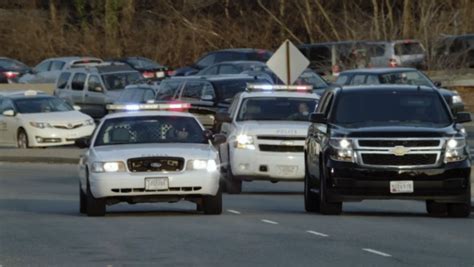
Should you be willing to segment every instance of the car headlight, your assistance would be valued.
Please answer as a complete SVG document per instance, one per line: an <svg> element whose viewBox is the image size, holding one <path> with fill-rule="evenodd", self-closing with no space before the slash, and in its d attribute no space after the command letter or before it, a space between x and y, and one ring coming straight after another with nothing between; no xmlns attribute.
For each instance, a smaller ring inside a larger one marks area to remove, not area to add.
<svg viewBox="0 0 474 267"><path fill-rule="evenodd" d="M42 129L47 128L52 128L52 127L49 123L43 122L30 122L30 125L36 128Z"/></svg>
<svg viewBox="0 0 474 267"><path fill-rule="evenodd" d="M252 136L241 134L236 137L236 141L235 146L237 148L246 149L255 150L254 140Z"/></svg>
<svg viewBox="0 0 474 267"><path fill-rule="evenodd" d="M115 162L94 162L92 165L92 172L98 173L109 172L124 172L126 171L125 164L122 162L119 161Z"/></svg>
<svg viewBox="0 0 474 267"><path fill-rule="evenodd" d="M187 165L187 169L190 170L206 170L209 172L213 172L217 170L217 165L215 160L190 160Z"/></svg>
<svg viewBox="0 0 474 267"><path fill-rule="evenodd" d="M460 95L453 95L452 98L452 103L455 104L462 103L462 99Z"/></svg>
<svg viewBox="0 0 474 267"><path fill-rule="evenodd" d="M95 124L93 119L89 119L85 121L84 124L86 126L94 126Z"/></svg>
<svg viewBox="0 0 474 267"><path fill-rule="evenodd" d="M340 139L330 139L329 142L331 149L330 158L334 160L339 161L354 162L354 153L352 145L352 141L349 139L344 138Z"/></svg>
<svg viewBox="0 0 474 267"><path fill-rule="evenodd" d="M464 138L450 138L452 139L448 139L446 143L446 147L444 161L446 163L461 161L465 160L467 157L467 155L465 151L466 142Z"/></svg>

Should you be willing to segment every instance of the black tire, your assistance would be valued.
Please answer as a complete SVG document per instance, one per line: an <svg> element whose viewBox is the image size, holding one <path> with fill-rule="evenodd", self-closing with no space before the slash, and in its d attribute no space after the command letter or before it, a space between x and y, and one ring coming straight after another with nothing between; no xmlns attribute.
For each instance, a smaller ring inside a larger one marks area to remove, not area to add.
<svg viewBox="0 0 474 267"><path fill-rule="evenodd" d="M226 189L227 193L232 194L240 194L242 191L242 180L235 178L232 173L230 165L227 167L226 184Z"/></svg>
<svg viewBox="0 0 474 267"><path fill-rule="evenodd" d="M202 197L202 209L204 213L204 214L213 215L217 215L222 213L222 191L219 189L216 195L214 196L207 195Z"/></svg>
<svg viewBox="0 0 474 267"><path fill-rule="evenodd" d="M314 187L311 183L310 177L308 172L307 167L305 167L304 188L304 204L306 212L319 212L320 205L319 200L319 196L315 193L310 190Z"/></svg>
<svg viewBox="0 0 474 267"><path fill-rule="evenodd" d="M465 218L470 216L471 210L471 205L470 201L468 201L464 203L451 203L447 205L448 214L450 217L461 218Z"/></svg>
<svg viewBox="0 0 474 267"><path fill-rule="evenodd" d="M104 216L106 212L106 204L105 199L101 198L94 198L94 197L91 192L89 183L89 181L87 185L86 204L86 210L87 216Z"/></svg>
<svg viewBox="0 0 474 267"><path fill-rule="evenodd" d="M25 149L29 148L28 136L24 129L20 129L18 132L17 139L17 147L21 149Z"/></svg>
<svg viewBox="0 0 474 267"><path fill-rule="evenodd" d="M87 208L86 195L83 191L81 187L81 185L79 182L79 210L81 214L83 214L87 212Z"/></svg>
<svg viewBox="0 0 474 267"><path fill-rule="evenodd" d="M326 180L323 167L321 167L320 170L320 178L319 199L319 211L321 214L328 215L338 215L342 213L342 202L327 202Z"/></svg>
<svg viewBox="0 0 474 267"><path fill-rule="evenodd" d="M441 216L445 216L447 213L447 207L448 207L446 203L439 203L432 200L427 200L426 203L426 208L427 212L430 216L434 216L438 217Z"/></svg>

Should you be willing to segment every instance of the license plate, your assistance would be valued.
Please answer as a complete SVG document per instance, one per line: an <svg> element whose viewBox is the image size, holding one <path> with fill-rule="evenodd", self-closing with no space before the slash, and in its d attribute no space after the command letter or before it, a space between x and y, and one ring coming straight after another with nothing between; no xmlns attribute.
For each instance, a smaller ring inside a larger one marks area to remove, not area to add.
<svg viewBox="0 0 474 267"><path fill-rule="evenodd" d="M161 78L165 76L165 73L163 72L156 72L156 76L157 78Z"/></svg>
<svg viewBox="0 0 474 267"><path fill-rule="evenodd" d="M159 177L157 178L145 178L145 190L163 190L168 189L168 178L166 177Z"/></svg>
<svg viewBox="0 0 474 267"><path fill-rule="evenodd" d="M414 186L413 181L391 181L390 184L390 192L394 194L399 193L413 193L414 191Z"/></svg>
<svg viewBox="0 0 474 267"><path fill-rule="evenodd" d="M296 174L298 167L299 166L289 165L278 165L277 167L281 175L287 176Z"/></svg>

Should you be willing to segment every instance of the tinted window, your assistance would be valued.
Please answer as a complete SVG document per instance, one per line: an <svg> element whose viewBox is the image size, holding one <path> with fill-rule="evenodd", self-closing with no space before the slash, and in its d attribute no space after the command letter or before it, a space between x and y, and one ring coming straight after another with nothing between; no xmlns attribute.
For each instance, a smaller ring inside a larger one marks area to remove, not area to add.
<svg viewBox="0 0 474 267"><path fill-rule="evenodd" d="M368 75L366 80L366 84L380 84L379 77L376 75Z"/></svg>
<svg viewBox="0 0 474 267"><path fill-rule="evenodd" d="M214 54L209 54L198 61L197 64L199 66L202 68L209 66L215 63L215 54L213 53Z"/></svg>
<svg viewBox="0 0 474 267"><path fill-rule="evenodd" d="M155 98L155 94L153 90L148 88L143 88L131 87L133 88L128 88L124 90L124 91L120 96L118 100L118 102L127 103L143 103L149 100L154 100Z"/></svg>
<svg viewBox="0 0 474 267"><path fill-rule="evenodd" d="M121 90L125 88L126 86L134 83L141 79L141 75L138 71L134 71L132 72L123 72L119 73L103 74L102 76L107 90Z"/></svg>
<svg viewBox="0 0 474 267"><path fill-rule="evenodd" d="M205 81L190 81L185 84L182 95L182 99L185 100L187 99L192 100L200 100L202 96L206 93L209 95L214 96L214 91L212 86L209 82Z"/></svg>
<svg viewBox="0 0 474 267"><path fill-rule="evenodd" d="M218 70L218 66L212 66L210 67L209 67L199 72L198 75L216 75Z"/></svg>
<svg viewBox="0 0 474 267"><path fill-rule="evenodd" d="M350 83L352 85L360 85L365 83L366 75L362 74L357 74L353 76L353 78Z"/></svg>
<svg viewBox="0 0 474 267"><path fill-rule="evenodd" d="M19 113L39 113L58 112L62 112L71 111L74 109L63 100L55 97L38 97L36 98L24 98L18 99L14 101L16 106Z"/></svg>
<svg viewBox="0 0 474 267"><path fill-rule="evenodd" d="M245 60L249 58L243 53L231 52L217 52L216 55L215 61L216 63L228 61Z"/></svg>
<svg viewBox="0 0 474 267"><path fill-rule="evenodd" d="M34 69L36 72L44 72L49 70L49 67L51 63L51 61L47 61L43 62L36 66Z"/></svg>
<svg viewBox="0 0 474 267"><path fill-rule="evenodd" d="M383 73L380 77L380 83L387 84L399 84L418 85L422 85L431 87L435 87L429 79L424 75L420 72L416 71L409 71L405 72L396 72L384 74Z"/></svg>
<svg viewBox="0 0 474 267"><path fill-rule="evenodd" d="M159 89L156 95L156 99L159 100L171 100L175 97L176 92L180 87L182 85L183 81L178 81L170 79L169 79L162 81L159 86Z"/></svg>
<svg viewBox="0 0 474 267"><path fill-rule="evenodd" d="M450 124L451 120L447 109L442 101L440 96L435 92L414 92L383 90L375 90L362 93L355 91L343 91L338 99L337 110L333 117L335 123L339 123L348 127L358 127L367 125L402 125L433 126L442 127Z"/></svg>
<svg viewBox="0 0 474 267"><path fill-rule="evenodd" d="M260 84L268 84L267 80L253 79L240 79L236 80L220 80L212 82L216 91L217 97L218 102L222 102L231 103L232 99L236 94L245 90L247 83Z"/></svg>
<svg viewBox="0 0 474 267"><path fill-rule="evenodd" d="M94 91L96 88L101 87L102 87L101 82L99 77L95 75L90 75L88 81L88 90L90 91Z"/></svg>
<svg viewBox="0 0 474 267"><path fill-rule="evenodd" d="M340 74L335 82L337 84L342 85L346 85L350 76L346 74Z"/></svg>
<svg viewBox="0 0 474 267"><path fill-rule="evenodd" d="M57 70L62 70L63 66L64 68L65 62L61 61L53 61L51 64L50 70L54 71Z"/></svg>
<svg viewBox="0 0 474 267"><path fill-rule="evenodd" d="M394 45L394 47L396 55L407 55L418 54L422 54L425 52L424 51L420 43L399 43Z"/></svg>
<svg viewBox="0 0 474 267"><path fill-rule="evenodd" d="M248 98L244 99L241 105L237 119L238 121L253 120L300 121L308 121L310 113L315 110L316 103L316 99L300 98L276 97L256 97L254 98Z"/></svg>
<svg viewBox="0 0 474 267"><path fill-rule="evenodd" d="M71 73L67 72L63 72L59 77L57 83L57 88L60 89L64 89L66 86L71 75Z"/></svg>
<svg viewBox="0 0 474 267"><path fill-rule="evenodd" d="M219 74L236 74L240 73L239 69L231 65L224 64L226 65L221 65L219 69Z"/></svg>
<svg viewBox="0 0 474 267"><path fill-rule="evenodd" d="M71 85L72 90L83 90L86 78L86 74L82 73L76 73L73 77Z"/></svg>
<svg viewBox="0 0 474 267"><path fill-rule="evenodd" d="M309 59L312 61L326 61L331 60L331 48L328 46L313 46L309 48Z"/></svg>
<svg viewBox="0 0 474 267"><path fill-rule="evenodd" d="M95 142L95 146L123 144L167 143L208 143L204 137L203 131L196 119L189 117L155 116L135 116L133 117L128 117L108 119L104 122L98 134Z"/></svg>

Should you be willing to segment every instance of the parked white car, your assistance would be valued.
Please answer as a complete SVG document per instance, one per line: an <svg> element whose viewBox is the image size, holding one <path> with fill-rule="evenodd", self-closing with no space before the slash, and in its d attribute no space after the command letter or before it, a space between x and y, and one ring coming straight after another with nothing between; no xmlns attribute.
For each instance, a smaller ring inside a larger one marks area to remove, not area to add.
<svg viewBox="0 0 474 267"><path fill-rule="evenodd" d="M314 111L319 99L319 95L313 94L311 86L258 85L249 85L246 92L236 95L227 113L218 113L215 119L222 123L220 132L227 136L227 142L219 147L223 168L226 172L225 178L227 193L240 193L242 189L242 181L265 180L274 182L283 181L302 181L304 177L304 143L309 125L309 114Z"/></svg>
<svg viewBox="0 0 474 267"><path fill-rule="evenodd" d="M220 135L212 136L210 132L205 130L196 117L188 113L172 111L140 111L142 107L154 109L172 109L179 108L177 104L153 104L151 105L123 105L129 112L112 113L103 118L94 135L91 139L83 139L76 142L79 147L89 147L87 151L80 161L79 169L80 185L80 212L85 213L89 216L104 216L106 212L106 206L122 202L127 202L131 204L146 202L176 202L182 200L187 200L196 203L198 211L202 211L206 214L220 214L222 210L222 196L220 188L219 155L212 142L224 142L224 136ZM109 105L116 109L121 105Z"/></svg>
<svg viewBox="0 0 474 267"><path fill-rule="evenodd" d="M0 92L0 145L5 146L15 146L20 148L41 147L68 145L74 144L75 140L82 137L90 136L94 130L95 124L91 117L76 110L70 105L60 98L54 97L41 92L28 90L30 91L22 91Z"/></svg>

